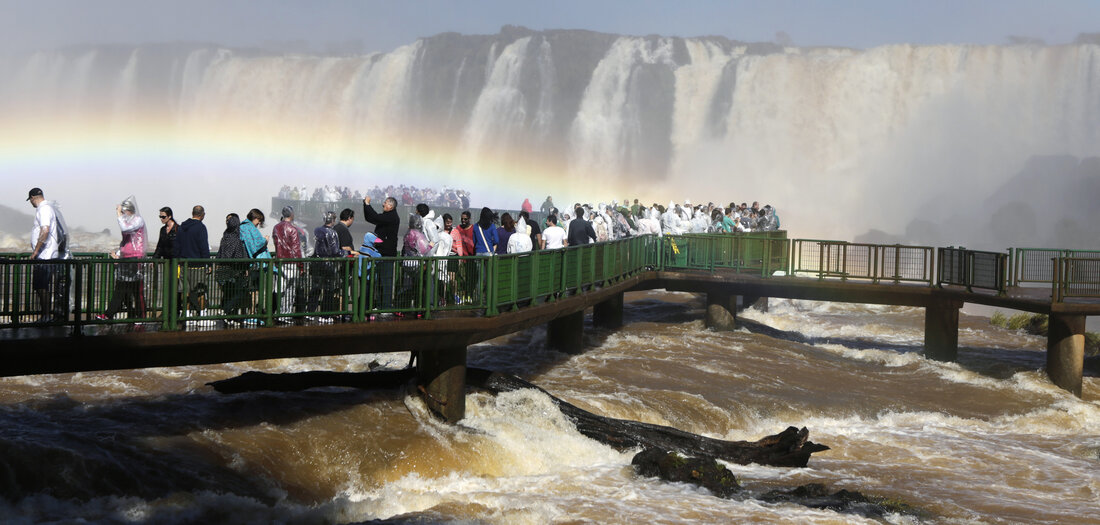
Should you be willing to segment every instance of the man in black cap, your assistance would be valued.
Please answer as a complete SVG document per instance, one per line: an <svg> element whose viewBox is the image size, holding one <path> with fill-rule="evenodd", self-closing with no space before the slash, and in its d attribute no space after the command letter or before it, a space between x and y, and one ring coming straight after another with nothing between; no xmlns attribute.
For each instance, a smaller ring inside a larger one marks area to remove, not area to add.
<svg viewBox="0 0 1100 525"><path fill-rule="evenodd" d="M52 261L65 258L67 253L67 234L62 216L55 203L45 200L43 191L36 187L29 190L27 200L36 210L33 226L31 243L34 247L31 258L37 261ZM36 263L33 269L33 288L39 299L42 314L39 321L44 323L66 320L67 281L59 264L50 262Z"/></svg>

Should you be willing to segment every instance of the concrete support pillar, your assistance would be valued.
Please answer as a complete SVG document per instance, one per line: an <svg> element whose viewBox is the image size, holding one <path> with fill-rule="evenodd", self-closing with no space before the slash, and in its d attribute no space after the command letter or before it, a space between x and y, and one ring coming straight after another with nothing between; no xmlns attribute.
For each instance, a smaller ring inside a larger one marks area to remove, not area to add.
<svg viewBox="0 0 1100 525"><path fill-rule="evenodd" d="M547 338L550 347L569 354L580 354L583 349L583 328L584 312L580 311L575 313L562 316L549 322Z"/></svg>
<svg viewBox="0 0 1100 525"><path fill-rule="evenodd" d="M927 357L936 360L953 362L957 359L958 347L958 329L960 304L950 301L940 301L925 307L925 353Z"/></svg>
<svg viewBox="0 0 1100 525"><path fill-rule="evenodd" d="M767 312L769 307L769 298L767 297L743 295L744 296L740 296L740 303L737 309L741 310L754 307L763 312Z"/></svg>
<svg viewBox="0 0 1100 525"><path fill-rule="evenodd" d="M466 346L461 346L452 349L433 351L419 351L417 368L417 385L422 397L431 411L449 423L456 423L465 417Z"/></svg>
<svg viewBox="0 0 1100 525"><path fill-rule="evenodd" d="M707 292L707 304L705 318L705 324L707 328L711 328L720 331L728 331L736 329L737 296L729 293L719 292Z"/></svg>
<svg viewBox="0 0 1100 525"><path fill-rule="evenodd" d="M1084 358L1086 317L1081 315L1069 315L1053 314L1049 316L1048 327L1047 360L1047 374L1054 384L1072 393L1078 397L1082 395L1083 368Z"/></svg>
<svg viewBox="0 0 1100 525"><path fill-rule="evenodd" d="M623 324L623 293L617 293L604 301L594 305L593 312L593 324L598 327L612 329L620 328Z"/></svg>

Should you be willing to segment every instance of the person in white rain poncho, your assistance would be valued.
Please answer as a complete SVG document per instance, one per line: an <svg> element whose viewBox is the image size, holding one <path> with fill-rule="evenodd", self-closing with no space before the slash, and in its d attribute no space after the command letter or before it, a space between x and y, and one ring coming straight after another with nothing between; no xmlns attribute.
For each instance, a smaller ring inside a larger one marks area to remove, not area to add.
<svg viewBox="0 0 1100 525"><path fill-rule="evenodd" d="M122 262L115 267L115 288L114 293L105 312L95 317L99 320L111 319L125 305L133 316L139 318L145 317L145 306L142 265L137 262ZM122 235L122 240L118 249L109 255L115 259L139 259L145 257L147 232L146 225L138 210L135 197L130 195L116 207L117 219Z"/></svg>
<svg viewBox="0 0 1100 525"><path fill-rule="evenodd" d="M661 217L661 224L662 232L667 235L680 235L686 232L681 225L680 206L670 202L669 208Z"/></svg>
<svg viewBox="0 0 1100 525"><path fill-rule="evenodd" d="M645 216L636 220L638 235L655 234L659 235L661 233L660 214L656 207L651 207L645 211L647 212Z"/></svg>
<svg viewBox="0 0 1100 525"><path fill-rule="evenodd" d="M507 247L507 253L519 253L531 251L533 247L533 244L530 236L531 228L529 227L521 214L518 218L515 224L516 232L508 238Z"/></svg>

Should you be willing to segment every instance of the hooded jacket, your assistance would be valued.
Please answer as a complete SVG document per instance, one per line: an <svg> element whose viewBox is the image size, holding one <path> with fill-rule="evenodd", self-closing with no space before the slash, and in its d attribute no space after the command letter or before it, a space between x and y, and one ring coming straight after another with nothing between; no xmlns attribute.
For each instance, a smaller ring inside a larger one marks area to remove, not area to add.
<svg viewBox="0 0 1100 525"><path fill-rule="evenodd" d="M174 247L174 254L176 258L195 259L208 259L210 254L207 229L202 221L191 218L179 224L179 230Z"/></svg>

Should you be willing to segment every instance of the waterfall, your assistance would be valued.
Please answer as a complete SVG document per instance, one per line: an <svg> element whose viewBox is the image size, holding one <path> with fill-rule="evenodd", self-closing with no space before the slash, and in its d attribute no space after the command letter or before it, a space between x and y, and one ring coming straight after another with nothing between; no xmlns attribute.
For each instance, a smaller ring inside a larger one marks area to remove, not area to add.
<svg viewBox="0 0 1100 525"><path fill-rule="evenodd" d="M244 136L253 147L276 153L290 149L306 161L292 170L325 167L306 177L367 177L398 178L417 184L459 183L505 207L533 194L563 194L564 200L609 200L629 195L650 202L667 199L766 201L780 208L783 222L807 234L849 237L872 228L901 233L911 221L934 215L943 220L960 209L979 206L1036 155L1098 156L1100 147L1100 46L1089 44L1051 46L893 45L864 50L747 44L720 38L629 37L578 31L534 31L508 27L501 34L484 36L437 35L388 52L354 56L273 55L259 51L177 44L137 47L72 48L9 58L0 111L13 116L0 125L0 135L19 137L37 121L89 128L130 137L136 124L172 137L198 137L228 145ZM514 188L500 182L501 176L516 180Z"/></svg>

